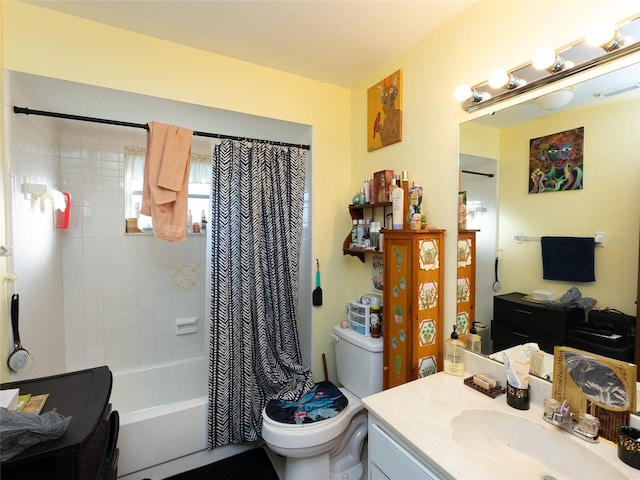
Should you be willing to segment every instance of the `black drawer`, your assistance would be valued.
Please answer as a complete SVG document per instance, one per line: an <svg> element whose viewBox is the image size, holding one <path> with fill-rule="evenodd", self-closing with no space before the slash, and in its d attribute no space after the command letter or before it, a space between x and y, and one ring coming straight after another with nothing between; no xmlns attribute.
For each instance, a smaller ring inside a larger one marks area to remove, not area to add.
<svg viewBox="0 0 640 480"><path fill-rule="evenodd" d="M567 331L573 328L577 321L584 316L584 312L578 308L555 308L525 300L522 293L515 292L494 297L494 321L514 328L519 331L525 330L531 333L537 333L548 336L558 336L564 339Z"/></svg>
<svg viewBox="0 0 640 480"><path fill-rule="evenodd" d="M542 334L537 332L531 332L525 329L518 329L499 323L494 320L491 327L491 336L493 343L493 347L494 351L498 351L529 342L535 342L544 351L553 355L555 345L565 345L565 337Z"/></svg>

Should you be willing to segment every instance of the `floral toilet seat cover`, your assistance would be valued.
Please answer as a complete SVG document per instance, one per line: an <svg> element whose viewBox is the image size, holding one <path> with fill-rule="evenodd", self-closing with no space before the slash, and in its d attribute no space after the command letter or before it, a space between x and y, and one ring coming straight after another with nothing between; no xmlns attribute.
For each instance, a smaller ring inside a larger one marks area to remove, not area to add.
<svg viewBox="0 0 640 480"><path fill-rule="evenodd" d="M281 423L294 424L314 423L330 418L336 415L347 406L348 400L340 390L332 383L328 381L324 381L316 384L314 388L309 392L296 401L273 399L267 402L265 409L266 414L273 420Z"/></svg>

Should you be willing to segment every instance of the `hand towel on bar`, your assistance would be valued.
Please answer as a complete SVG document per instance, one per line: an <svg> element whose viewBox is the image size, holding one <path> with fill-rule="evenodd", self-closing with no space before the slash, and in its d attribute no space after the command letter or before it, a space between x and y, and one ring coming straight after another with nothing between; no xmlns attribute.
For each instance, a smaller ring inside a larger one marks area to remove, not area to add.
<svg viewBox="0 0 640 480"><path fill-rule="evenodd" d="M593 237L548 237L541 237L542 258L543 268L543 278L547 280L565 281L572 282L590 282L595 281L594 262L594 256L595 242Z"/></svg>
<svg viewBox="0 0 640 480"><path fill-rule="evenodd" d="M190 167L192 131L181 127L154 122L148 122L149 127L143 179L143 196L141 208L141 214L152 216L152 224L155 237L173 242L186 240L186 231L189 171Z"/></svg>

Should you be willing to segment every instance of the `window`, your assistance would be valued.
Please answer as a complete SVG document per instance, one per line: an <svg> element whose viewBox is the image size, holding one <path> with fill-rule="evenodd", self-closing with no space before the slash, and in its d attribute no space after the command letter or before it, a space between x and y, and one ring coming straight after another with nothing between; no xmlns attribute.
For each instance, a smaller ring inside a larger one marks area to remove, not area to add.
<svg viewBox="0 0 640 480"><path fill-rule="evenodd" d="M188 189L188 208L191 212L193 222L200 224L202 213L208 216L209 210L210 185L211 177L211 144L193 144ZM126 197L125 210L127 218L138 218L138 228L143 231L151 231L152 226L151 217L139 213L142 200L144 164L145 160L146 148L125 146L125 193ZM127 232L136 231L127 226Z"/></svg>

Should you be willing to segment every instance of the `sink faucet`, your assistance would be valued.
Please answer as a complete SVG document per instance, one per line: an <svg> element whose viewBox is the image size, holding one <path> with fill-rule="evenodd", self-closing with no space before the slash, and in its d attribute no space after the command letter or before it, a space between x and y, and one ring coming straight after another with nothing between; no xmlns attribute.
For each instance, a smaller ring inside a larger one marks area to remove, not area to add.
<svg viewBox="0 0 640 480"><path fill-rule="evenodd" d="M573 434L587 442L594 443L598 443L598 430L600 422L597 417L586 413L580 414L578 421L570 410L566 400L561 403L557 400L552 398L548 398L544 400L544 410L543 419L549 423L555 426Z"/></svg>

